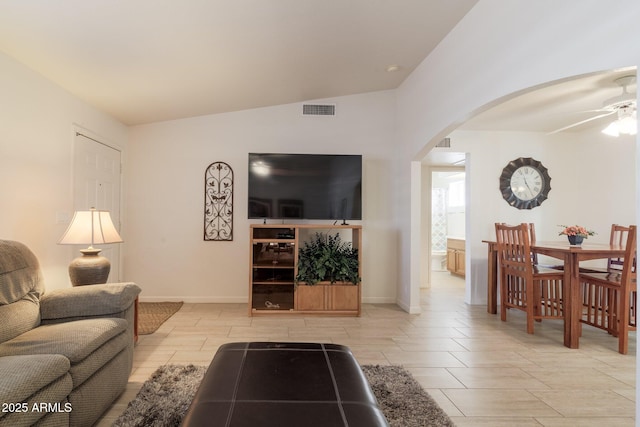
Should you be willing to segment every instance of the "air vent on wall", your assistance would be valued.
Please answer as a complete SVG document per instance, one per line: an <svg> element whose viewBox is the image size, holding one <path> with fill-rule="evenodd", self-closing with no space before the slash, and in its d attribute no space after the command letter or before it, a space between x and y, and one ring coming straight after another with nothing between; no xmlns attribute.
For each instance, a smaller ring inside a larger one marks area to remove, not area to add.
<svg viewBox="0 0 640 427"><path fill-rule="evenodd" d="M438 147L449 148L450 146L450 138L445 138L435 145Z"/></svg>
<svg viewBox="0 0 640 427"><path fill-rule="evenodd" d="M303 104L303 115L327 116L335 116L335 105L323 105Z"/></svg>

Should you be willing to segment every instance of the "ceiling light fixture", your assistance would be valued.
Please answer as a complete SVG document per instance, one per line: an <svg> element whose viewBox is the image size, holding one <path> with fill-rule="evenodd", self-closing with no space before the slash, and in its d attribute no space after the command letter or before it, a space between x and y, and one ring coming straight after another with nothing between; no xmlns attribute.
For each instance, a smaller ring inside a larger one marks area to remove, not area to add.
<svg viewBox="0 0 640 427"><path fill-rule="evenodd" d="M393 65L389 65L386 70L388 72L395 72L400 71L402 67L399 65L395 65L395 64Z"/></svg>
<svg viewBox="0 0 640 427"><path fill-rule="evenodd" d="M619 117L601 132L611 136L617 137L620 135L637 135L637 126L636 109L631 105L628 106L620 107L617 112Z"/></svg>

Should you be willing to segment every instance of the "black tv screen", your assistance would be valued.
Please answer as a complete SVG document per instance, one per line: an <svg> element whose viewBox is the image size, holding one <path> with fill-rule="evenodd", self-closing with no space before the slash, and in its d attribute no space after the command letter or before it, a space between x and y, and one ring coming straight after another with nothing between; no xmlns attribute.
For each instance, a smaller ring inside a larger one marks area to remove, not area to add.
<svg viewBox="0 0 640 427"><path fill-rule="evenodd" d="M263 153L249 153L248 176L248 219L271 219L362 220L362 155L288 154Z"/></svg>

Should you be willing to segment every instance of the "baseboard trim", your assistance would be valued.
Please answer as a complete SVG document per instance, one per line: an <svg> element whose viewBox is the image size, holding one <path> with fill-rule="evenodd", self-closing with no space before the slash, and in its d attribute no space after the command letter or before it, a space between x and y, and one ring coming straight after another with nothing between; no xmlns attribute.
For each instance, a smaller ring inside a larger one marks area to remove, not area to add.
<svg viewBox="0 0 640 427"><path fill-rule="evenodd" d="M418 306L413 306L406 304L405 304L398 300L394 302L403 310L410 314L421 314L422 312L421 308L418 304Z"/></svg>
<svg viewBox="0 0 640 427"><path fill-rule="evenodd" d="M200 297L162 296L140 296L140 302L174 302L197 303L216 303L239 304L248 304L248 298L244 297Z"/></svg>
<svg viewBox="0 0 640 427"><path fill-rule="evenodd" d="M365 304L396 304L396 299L392 297L366 297L362 299L362 303Z"/></svg>
<svg viewBox="0 0 640 427"><path fill-rule="evenodd" d="M197 303L211 303L248 304L248 297L192 297L170 296L140 296L140 302L174 302ZM368 297L363 299L362 304L395 304L400 305L395 298L389 297Z"/></svg>

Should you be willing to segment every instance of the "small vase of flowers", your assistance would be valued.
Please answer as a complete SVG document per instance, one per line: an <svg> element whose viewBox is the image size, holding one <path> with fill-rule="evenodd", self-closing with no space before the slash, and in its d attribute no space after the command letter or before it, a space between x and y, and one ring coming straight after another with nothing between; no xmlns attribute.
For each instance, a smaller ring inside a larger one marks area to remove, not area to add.
<svg viewBox="0 0 640 427"><path fill-rule="evenodd" d="M571 245L580 245L584 239L596 234L594 231L586 229L585 227L577 225L568 226L564 225L559 226L563 228L559 235L566 235Z"/></svg>

